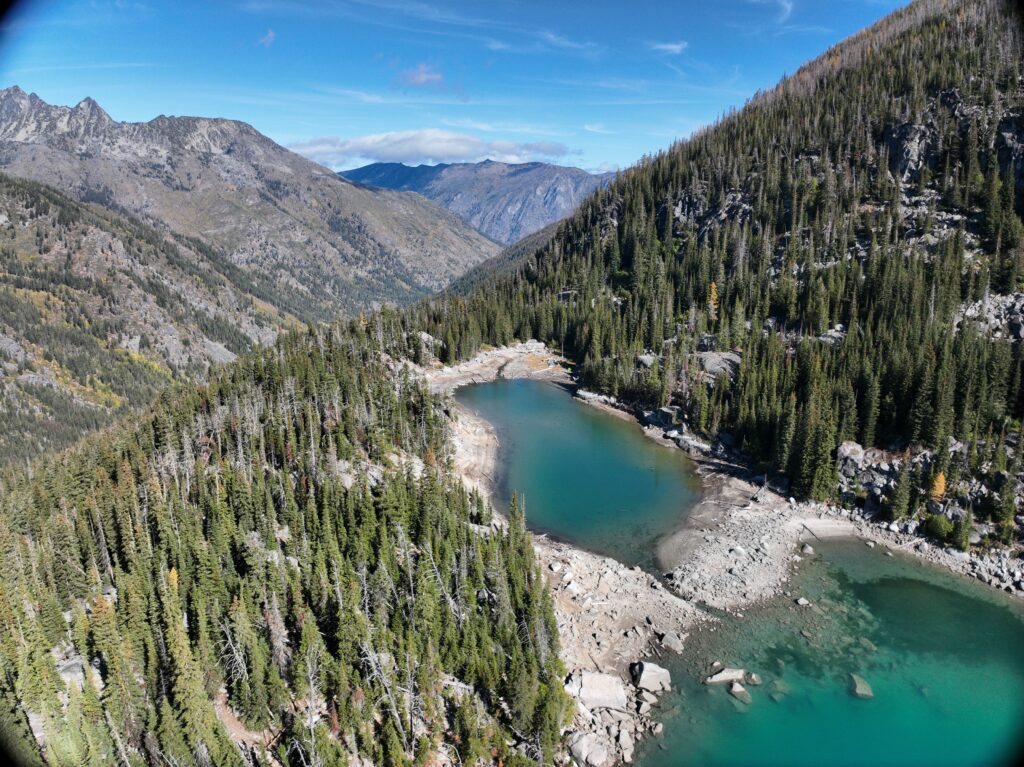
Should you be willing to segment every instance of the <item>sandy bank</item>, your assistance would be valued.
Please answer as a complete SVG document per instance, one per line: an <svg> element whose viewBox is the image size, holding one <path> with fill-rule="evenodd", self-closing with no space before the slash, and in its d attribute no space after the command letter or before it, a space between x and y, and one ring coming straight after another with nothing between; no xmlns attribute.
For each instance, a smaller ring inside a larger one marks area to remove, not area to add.
<svg viewBox="0 0 1024 767"><path fill-rule="evenodd" d="M565 383L572 383L566 366L567 361L540 342L531 340L520 344L483 351L472 359L454 366L442 366L419 369L434 393L449 393L462 386L492 381L502 378L528 378Z"/></svg>

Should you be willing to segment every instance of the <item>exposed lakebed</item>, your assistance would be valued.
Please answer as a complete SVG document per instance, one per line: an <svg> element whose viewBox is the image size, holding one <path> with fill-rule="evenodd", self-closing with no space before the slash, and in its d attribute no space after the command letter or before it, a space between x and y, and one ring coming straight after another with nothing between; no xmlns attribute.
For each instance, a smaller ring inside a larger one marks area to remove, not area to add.
<svg viewBox="0 0 1024 767"><path fill-rule="evenodd" d="M684 765L983 765L1012 763L1024 723L1024 610L1018 600L901 555L890 557L855 540L815 542L816 554L802 561L790 586L791 593L745 612L743 619L724 615L713 631L703 627L687 640L685 656L660 661L671 668L676 692L662 701L665 736L644 741L635 760L644 767L680 767ZM456 392L458 400L494 425L502 448L499 493L507 499L513 491L525 497L530 527L580 546L653 571L655 541L678 526L699 496L699 482L683 453L656 445L634 425L573 400L564 390L549 384L517 379L467 387ZM699 683L713 660L759 673L764 684L747 687L753 700L748 706L730 697L724 688ZM862 700L850 694L852 672L868 681L874 697ZM798 594L810 600L808 608L793 605Z"/></svg>

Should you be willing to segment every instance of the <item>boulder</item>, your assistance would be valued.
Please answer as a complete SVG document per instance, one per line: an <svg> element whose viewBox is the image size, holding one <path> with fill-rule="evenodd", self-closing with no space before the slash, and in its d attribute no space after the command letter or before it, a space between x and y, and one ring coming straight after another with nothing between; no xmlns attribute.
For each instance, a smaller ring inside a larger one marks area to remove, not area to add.
<svg viewBox="0 0 1024 767"><path fill-rule="evenodd" d="M758 686L762 684L762 680L758 673L750 672L745 675L745 683L752 686Z"/></svg>
<svg viewBox="0 0 1024 767"><path fill-rule="evenodd" d="M682 653L684 649L684 637L676 632L668 632L663 637L661 641L664 647L678 654Z"/></svg>
<svg viewBox="0 0 1024 767"><path fill-rule="evenodd" d="M850 689L851 694L858 698L865 699L869 699L873 698L873 692L867 681L855 673L850 673L850 680L851 684Z"/></svg>
<svg viewBox="0 0 1024 767"><path fill-rule="evenodd" d="M737 682L732 682L729 688L729 694L733 696L736 699L748 705L752 703L752 698L749 692L745 689L741 683Z"/></svg>
<svg viewBox="0 0 1024 767"><path fill-rule="evenodd" d="M610 746L603 737L595 733L584 732L574 734L568 741L569 752L578 764L590 767L610 767L616 762Z"/></svg>
<svg viewBox="0 0 1024 767"><path fill-rule="evenodd" d="M705 684L723 684L736 682L740 682L744 679L745 673L745 669L726 667L708 677L704 681Z"/></svg>
<svg viewBox="0 0 1024 767"><path fill-rule="evenodd" d="M837 462L840 472L851 474L864 466L865 458L865 452L863 447L859 443L852 441L845 441L839 445L837 452Z"/></svg>
<svg viewBox="0 0 1024 767"><path fill-rule="evenodd" d="M805 607L811 605L810 601L804 597L800 597L795 600L795 603L799 606Z"/></svg>
<svg viewBox="0 0 1024 767"><path fill-rule="evenodd" d="M638 688L652 692L659 692L671 690L670 671L656 664L649 662L637 662L630 667L633 682Z"/></svg>
<svg viewBox="0 0 1024 767"><path fill-rule="evenodd" d="M609 709L625 712L628 704L626 690L622 681L618 676L590 671L576 671L571 674L566 681L565 686L566 691L588 709L592 710L603 709Z"/></svg>

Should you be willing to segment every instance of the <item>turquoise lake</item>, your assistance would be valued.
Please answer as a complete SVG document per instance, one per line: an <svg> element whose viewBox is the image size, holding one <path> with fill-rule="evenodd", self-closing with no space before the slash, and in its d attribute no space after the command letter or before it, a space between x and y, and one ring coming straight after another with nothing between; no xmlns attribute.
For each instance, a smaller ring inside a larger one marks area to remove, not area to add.
<svg viewBox="0 0 1024 767"><path fill-rule="evenodd" d="M890 557L855 540L815 542L816 554L800 563L788 597L781 597L689 636L684 657L658 660L671 668L675 690L659 706L665 735L643 741L634 762L641 767L694 767L898 765L1013 765L1024 734L1024 607L1019 600L900 554ZM654 542L675 527L699 495L699 485L685 456L647 440L637 426L573 400L564 390L549 384L527 381L502 381L459 389L457 399L496 426L502 449L502 493L524 495L530 527L654 572ZM754 701L748 707L731 698L724 689L700 684L714 660L758 672L765 684L748 687ZM851 671L868 680L875 697L865 701L849 694ZM813 601L811 608L796 608L792 602L797 593Z"/></svg>
<svg viewBox="0 0 1024 767"><path fill-rule="evenodd" d="M519 379L463 387L456 392L457 400L495 426L499 440L501 472L498 492L506 502L514 491L524 502L530 528L579 545L591 551L612 556L627 564L654 567L654 542L675 527L700 495L700 482L681 451L660 446L648 439L637 425L574 400L564 389L552 384Z"/></svg>

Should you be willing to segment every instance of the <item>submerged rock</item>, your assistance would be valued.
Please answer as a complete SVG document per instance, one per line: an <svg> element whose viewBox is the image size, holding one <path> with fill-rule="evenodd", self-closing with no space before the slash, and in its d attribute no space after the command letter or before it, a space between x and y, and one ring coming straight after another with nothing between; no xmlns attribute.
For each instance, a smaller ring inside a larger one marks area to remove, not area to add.
<svg viewBox="0 0 1024 767"><path fill-rule="evenodd" d="M745 689L743 685L738 682L733 682L729 688L729 694L738 700L748 705L752 703L752 698L749 692Z"/></svg>
<svg viewBox="0 0 1024 767"><path fill-rule="evenodd" d="M850 675L851 686L850 690L852 695L858 698L865 699L870 699L874 697L872 689L868 682L860 676L852 672Z"/></svg>

